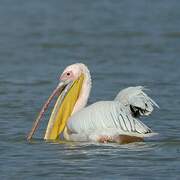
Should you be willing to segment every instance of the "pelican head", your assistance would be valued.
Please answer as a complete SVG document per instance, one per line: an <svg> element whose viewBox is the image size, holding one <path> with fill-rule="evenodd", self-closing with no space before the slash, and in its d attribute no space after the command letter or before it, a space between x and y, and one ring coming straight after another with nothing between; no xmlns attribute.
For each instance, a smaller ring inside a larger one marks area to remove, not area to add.
<svg viewBox="0 0 180 180"><path fill-rule="evenodd" d="M83 73L83 67L82 69L83 64L74 64L72 65L71 65L65 68L65 69L61 75L60 78L60 82L73 81L77 80Z"/></svg>
<svg viewBox="0 0 180 180"><path fill-rule="evenodd" d="M45 134L44 139L49 140L53 140L58 138L59 136L64 130L66 126L68 120L71 115L79 110L85 106L87 102L89 95L91 87L91 81L90 74L88 69L85 65L81 63L77 63L66 67L62 74L60 75L59 82L57 86L44 105L37 119L37 124L38 124L49 104L53 98L53 97L58 95L58 97L51 114ZM31 139L32 136L34 132L31 132L36 129L36 121L35 124L27 139Z"/></svg>

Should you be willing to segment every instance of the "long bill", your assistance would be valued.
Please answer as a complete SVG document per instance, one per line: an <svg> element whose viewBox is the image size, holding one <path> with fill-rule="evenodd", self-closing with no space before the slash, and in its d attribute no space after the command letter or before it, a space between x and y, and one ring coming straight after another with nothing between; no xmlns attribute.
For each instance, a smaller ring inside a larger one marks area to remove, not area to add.
<svg viewBox="0 0 180 180"><path fill-rule="evenodd" d="M32 129L28 135L26 140L30 140L35 132L39 124L41 119L48 107L54 96L59 95L59 96L55 104L48 123L44 138L46 140L54 140L58 138L63 131L66 126L69 117L70 117L76 103L79 97L81 90L84 78L84 77L83 73L78 79L74 81L64 82L60 82L56 89L53 92L43 106L38 116L33 125Z"/></svg>
<svg viewBox="0 0 180 180"><path fill-rule="evenodd" d="M64 82L60 82L58 85L49 97L43 106L36 119L34 122L34 123L31 130L28 135L27 138L27 140L31 140L33 135L38 127L39 124L41 119L42 119L43 116L45 112L48 108L49 105L52 100L57 94L62 92L64 88L65 84Z"/></svg>

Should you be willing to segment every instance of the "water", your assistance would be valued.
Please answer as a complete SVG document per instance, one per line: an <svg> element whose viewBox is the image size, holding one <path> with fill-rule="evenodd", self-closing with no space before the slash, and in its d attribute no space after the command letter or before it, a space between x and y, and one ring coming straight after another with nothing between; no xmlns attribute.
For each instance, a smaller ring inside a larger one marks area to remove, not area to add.
<svg viewBox="0 0 180 180"><path fill-rule="evenodd" d="M180 101L180 75L179 71L180 61L180 25L179 21L180 13L179 9L180 1L176 0L136 1L125 0L117 1L110 1L106 0L98 1L93 0L89 1L79 0L80 1L38 0L25 1L21 0L2 0L0 7L0 121L0 179L75 179L176 179L180 179L180 130L180 113L179 109ZM31 143L26 142L25 138L41 106L57 83L59 75L66 66L76 62L82 62L88 65L92 75L93 87L89 103L101 100L112 100L119 90L129 86L144 85L152 90L147 93L155 99L161 108L155 111L152 116L145 118L144 122L160 135L144 142L125 145L111 144L107 145L97 144L57 142L53 143L43 142L42 137L50 112L47 113L39 130Z"/></svg>

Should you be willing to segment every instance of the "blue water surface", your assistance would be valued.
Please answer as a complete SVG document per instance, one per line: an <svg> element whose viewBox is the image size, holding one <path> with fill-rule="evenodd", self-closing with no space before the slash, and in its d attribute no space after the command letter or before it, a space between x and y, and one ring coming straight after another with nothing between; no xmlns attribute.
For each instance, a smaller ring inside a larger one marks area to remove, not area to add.
<svg viewBox="0 0 180 180"><path fill-rule="evenodd" d="M126 180L172 179L180 179L180 81L180 22L180 0L156 0L148 1L142 0L136 1L124 0L118 1L98 0L60 0L32 0L28 1L20 0L1 0L0 7L0 179L24 180L67 179L119 179ZM86 63L91 72L93 83L89 104L101 100L112 100L120 90L129 86L143 85L152 90L147 92L159 105L160 109L155 110L152 116L146 118L142 121L160 134L144 142L125 145L111 144L99 144L56 142L46 142L42 139L49 115L50 109L46 114L41 125L32 142L28 143L25 138L42 105L58 82L59 76L66 66L76 62Z"/></svg>

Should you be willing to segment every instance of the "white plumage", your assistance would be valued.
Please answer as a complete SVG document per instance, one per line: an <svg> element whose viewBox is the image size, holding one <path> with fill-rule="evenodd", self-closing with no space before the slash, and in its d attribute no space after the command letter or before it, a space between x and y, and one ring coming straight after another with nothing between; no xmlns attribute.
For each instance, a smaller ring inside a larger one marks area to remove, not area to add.
<svg viewBox="0 0 180 180"><path fill-rule="evenodd" d="M142 86L138 86L134 87L129 87L119 92L115 99L115 101L120 101L125 107L127 111L128 112L133 114L131 115L138 116L147 115L151 114L154 108L152 107L155 106L159 108L159 107L155 102L155 101L151 99L148 95L143 92L143 90L147 90Z"/></svg>
<svg viewBox="0 0 180 180"><path fill-rule="evenodd" d="M154 106L158 107L158 105L144 92L145 88L141 86L127 88L119 92L115 99L112 101L100 101L86 107L91 88L91 77L87 66L81 63L77 63L67 67L61 75L59 84L50 96L44 105L31 132L29 137L31 138L45 110L52 99L58 92L60 95L53 110L46 130L45 139L52 140L63 136L67 140L80 141L117 142L129 142L142 141L144 137L149 137L155 134L153 131L138 119L139 117L144 115L146 116L152 113Z"/></svg>
<svg viewBox="0 0 180 180"><path fill-rule="evenodd" d="M113 137L121 135L126 135L140 137L149 137L155 135L152 130L140 121L137 117L141 115L149 115L153 110L153 105L158 106L154 101L143 92L144 87L143 89L142 85L137 87L130 87L123 90L117 95L114 101L101 101L84 108L78 112L71 116L68 122L68 128L71 132L70 140L90 140L97 141L98 137L105 136L111 136Z"/></svg>

